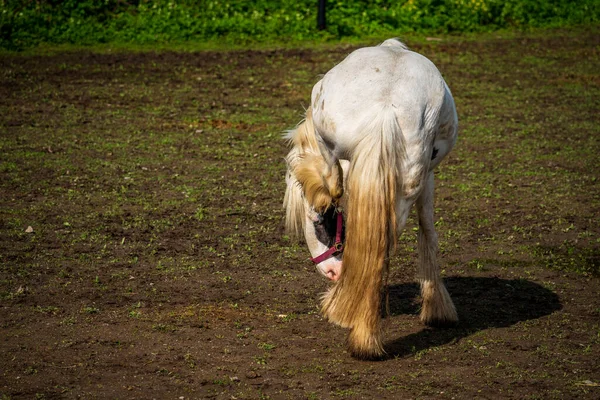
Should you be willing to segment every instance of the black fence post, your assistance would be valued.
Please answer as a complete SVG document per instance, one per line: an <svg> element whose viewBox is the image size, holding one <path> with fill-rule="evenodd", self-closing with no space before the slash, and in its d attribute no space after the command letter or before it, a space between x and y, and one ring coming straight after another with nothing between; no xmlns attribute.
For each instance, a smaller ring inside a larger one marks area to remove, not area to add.
<svg viewBox="0 0 600 400"><path fill-rule="evenodd" d="M318 30L322 30L326 29L326 0L319 0L318 5L317 26Z"/></svg>

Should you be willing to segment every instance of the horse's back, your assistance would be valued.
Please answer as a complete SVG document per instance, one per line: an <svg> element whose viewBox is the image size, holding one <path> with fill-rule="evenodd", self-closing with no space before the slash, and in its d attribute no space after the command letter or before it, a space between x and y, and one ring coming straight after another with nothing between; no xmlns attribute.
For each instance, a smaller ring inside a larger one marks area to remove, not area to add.
<svg viewBox="0 0 600 400"><path fill-rule="evenodd" d="M408 135L418 130L427 123L428 113L438 114L447 96L447 88L440 73L433 63L425 57L409 50L400 42L391 38L379 46L362 48L355 51L339 64L333 68L314 86L312 94L312 112L317 131L331 150L340 158L349 158L353 149L369 132L360 131L360 127L386 109L392 108L403 131Z"/></svg>

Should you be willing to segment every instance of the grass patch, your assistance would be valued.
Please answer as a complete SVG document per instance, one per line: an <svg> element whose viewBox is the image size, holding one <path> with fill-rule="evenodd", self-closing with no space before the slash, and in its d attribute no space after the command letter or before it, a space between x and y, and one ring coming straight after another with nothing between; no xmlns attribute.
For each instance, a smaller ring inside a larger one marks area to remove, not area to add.
<svg viewBox="0 0 600 400"><path fill-rule="evenodd" d="M60 45L69 44L77 46L114 44L144 46L170 46L177 45L189 48L221 46L223 42L231 46L246 46L251 43L317 41L345 38L361 38L377 36L395 36L412 32L426 33L479 32L510 28L553 27L597 23L600 18L597 4L592 0L537 2L529 0L512 0L508 1L486 0L471 2L444 0L437 2L422 0L394 2L385 0L374 2L360 0L348 4L329 2L327 8L327 27L321 31L317 29L317 4L313 1L280 1L264 0L253 3L252 7L240 0L198 2L161 0L152 2L94 1L63 2L59 7L43 2L24 2L15 0L8 0L0 3L0 49L21 50L45 44ZM529 56L525 61L536 64L540 61Z"/></svg>

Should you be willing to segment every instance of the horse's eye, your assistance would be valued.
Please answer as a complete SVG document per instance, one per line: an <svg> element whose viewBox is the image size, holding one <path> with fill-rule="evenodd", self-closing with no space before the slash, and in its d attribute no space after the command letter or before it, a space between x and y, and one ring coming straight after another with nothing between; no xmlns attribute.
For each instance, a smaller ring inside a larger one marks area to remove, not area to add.
<svg viewBox="0 0 600 400"><path fill-rule="evenodd" d="M320 242L327 246L330 246L331 240L331 238L327 231L327 230L324 224L322 223L315 222L314 224L315 230L315 234L319 242Z"/></svg>
<svg viewBox="0 0 600 400"><path fill-rule="evenodd" d="M315 234L318 240L325 245L329 247L333 245L336 236L337 214L332 206L322 214L317 214L317 219L313 223L315 230Z"/></svg>

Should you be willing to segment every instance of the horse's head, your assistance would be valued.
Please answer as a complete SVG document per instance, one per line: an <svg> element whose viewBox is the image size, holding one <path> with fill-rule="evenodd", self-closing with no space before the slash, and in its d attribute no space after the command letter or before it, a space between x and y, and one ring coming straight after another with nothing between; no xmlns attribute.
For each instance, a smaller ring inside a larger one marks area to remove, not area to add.
<svg viewBox="0 0 600 400"><path fill-rule="evenodd" d="M301 184L289 170L286 177L287 187L284 202L284 206L286 210L286 232L292 236L298 238L303 236L311 254L311 259L321 274L334 281L338 280L341 274L343 245L345 241L345 226L342 213L337 205L340 199L335 201L323 202L324 206L318 207L310 204L308 199L314 198L306 195Z"/></svg>
<svg viewBox="0 0 600 400"><path fill-rule="evenodd" d="M341 163L330 154L322 154L327 153L327 149L321 149L316 139L309 111L307 119L288 135L293 147L286 159L288 166L286 178L287 187L284 202L284 206L286 210L286 230L291 236L299 237L303 235L311 253L311 259L322 274L332 280L337 281L340 277L342 265L341 259L344 239L343 218L338 206L343 195L344 169Z"/></svg>

